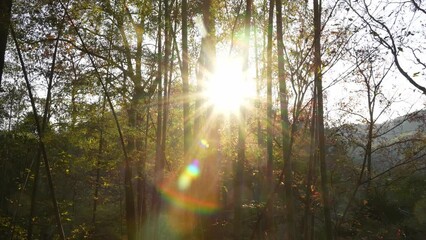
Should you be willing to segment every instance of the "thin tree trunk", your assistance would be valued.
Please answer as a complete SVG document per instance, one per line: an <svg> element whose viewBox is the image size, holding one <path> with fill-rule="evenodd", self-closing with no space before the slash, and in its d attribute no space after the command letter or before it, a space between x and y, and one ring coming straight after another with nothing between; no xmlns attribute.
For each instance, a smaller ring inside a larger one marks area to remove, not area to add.
<svg viewBox="0 0 426 240"><path fill-rule="evenodd" d="M146 167L145 169L146 163L146 159L148 158L147 151L148 142L149 120L149 113L150 109L149 104L146 110L145 122L144 139L144 140L142 148L142 154L141 158L144 159L140 161L140 163L138 175L139 176L138 181L138 185L139 197L138 202L139 222L139 226L141 229L144 225L146 221L147 217L147 209L146 186ZM144 235L139 236L143 238Z"/></svg>
<svg viewBox="0 0 426 240"><path fill-rule="evenodd" d="M21 65L29 96L34 117L38 138L39 145L43 158L46 170L48 181L49 187L54 208L56 221L58 229L59 234L61 239L64 240L66 239L65 236L60 217L60 213L55 194L53 182L50 169L49 162L47 156L46 149L43 140L43 134L42 127L39 120L36 107L34 98L32 92L31 87L26 69L21 52L13 27L10 27L12 37L16 47L19 59Z"/></svg>
<svg viewBox="0 0 426 240"><path fill-rule="evenodd" d="M312 231L313 227L312 222L314 220L313 216L312 205L312 187L314 186L315 164L317 148L317 143L316 138L317 134L316 120L317 116L316 91L314 84L312 103L312 111L310 131L310 153L308 165L308 170L306 184L306 193L305 208L304 225L303 223L304 229L304 239L309 240L313 239Z"/></svg>
<svg viewBox="0 0 426 240"><path fill-rule="evenodd" d="M189 151L191 144L191 133L189 111L189 104L190 100L189 91L189 65L188 42L188 4L187 0L182 0L182 72L183 94L183 117L184 123L183 121L184 127L184 154L185 158L189 158L188 153L189 155Z"/></svg>
<svg viewBox="0 0 426 240"><path fill-rule="evenodd" d="M256 133L257 137L257 146L259 150L264 146L263 141L262 133L261 114L261 107L260 94L262 82L261 79L259 52L258 42L257 31L254 31L254 44L255 60L256 82L256 98L255 102L256 114L257 129ZM261 155L256 157L257 162L256 167L258 172L255 176L255 182L253 187L254 189L254 193L253 195L254 201L259 202L261 201L263 180L262 178L263 174L260 173L262 169L262 159ZM255 29L257 28L256 21L253 21L253 28ZM253 18L254 20L259 16L256 14Z"/></svg>
<svg viewBox="0 0 426 240"><path fill-rule="evenodd" d="M290 133L290 125L288 113L288 95L287 91L284 67L284 53L283 51L284 47L283 42L282 9L282 0L276 0L277 14L277 36L278 58L278 66L279 88L281 117L282 135L282 145L285 175L285 182L286 201L286 206L288 233L289 239L297 239L295 227L294 208L293 196L292 187L293 183L292 168L290 148L291 148Z"/></svg>
<svg viewBox="0 0 426 240"><path fill-rule="evenodd" d="M256 87L256 102L255 100L256 111L257 133L256 132L257 138L257 142L259 149L262 145L261 122L261 113L260 115L261 110L260 97L261 79L260 75L259 64L258 46L258 42L257 31L256 31L252 34L254 34L254 43L255 61L255 65ZM261 162L260 161L261 158L258 158L257 164L257 168L260 169ZM253 28L255 29L257 28L256 23L256 21L253 21ZM256 19L257 15L252 18Z"/></svg>
<svg viewBox="0 0 426 240"><path fill-rule="evenodd" d="M373 98L371 95L370 83L366 76L364 74L364 79L367 89L368 110L369 112L369 120L368 131L366 148L367 164L367 190L368 192L370 187L370 183L372 172L371 174L372 168L371 170L372 162L372 150L373 134L374 122L375 124L374 117L374 103L375 95Z"/></svg>
<svg viewBox="0 0 426 240"><path fill-rule="evenodd" d="M11 12L12 4L12 0L1 0L0 3L0 92L2 92L3 91L1 87L3 73L6 48L9 29L10 24Z"/></svg>
<svg viewBox="0 0 426 240"><path fill-rule="evenodd" d="M219 183L218 172L219 150L219 139L220 137L218 133L219 125L219 119L213 114L213 106L206 106L206 103L205 99L200 99L201 106L205 106L201 108L197 114L200 114L201 119L200 126L199 126L204 138L208 141L209 147L205 149L201 149L197 151L200 155L204 155L204 160L200 167L202 178L197 184L198 194L199 199L212 202L216 205L219 201L218 193ZM213 81L212 76L215 70L216 56L216 36L215 27L216 13L217 9L215 9L217 1L215 0L205 0L203 6L203 22L206 28L206 34L203 38L202 47L202 57L201 68L203 72L202 75L201 84L206 82ZM199 239L204 239L205 235L209 235L210 226L214 225L215 218L203 217L198 219L200 227L198 235Z"/></svg>
<svg viewBox="0 0 426 240"><path fill-rule="evenodd" d="M320 168L321 180L322 196L324 213L325 223L325 231L326 239L333 240L334 237L332 233L332 226L330 210L329 191L328 187L327 170L325 159L325 146L324 121L323 98L322 79L322 75L321 46L321 42L320 38L321 34L321 7L318 0L314 0L313 4L314 6L314 59L315 69L314 75L317 92L318 115L317 116L318 131L319 145L319 154Z"/></svg>
<svg viewBox="0 0 426 240"><path fill-rule="evenodd" d="M34 172L35 176L34 177L34 183L31 196L30 211L29 218L28 222L29 222L27 230L27 239L30 240L32 239L33 229L33 221L35 213L36 200L38 187L39 179L41 156L41 152L42 151L38 150Z"/></svg>
<svg viewBox="0 0 426 240"><path fill-rule="evenodd" d="M96 172L95 187L93 201L93 208L92 219L92 223L96 230L96 214L97 210L98 196L100 181L100 161L102 157L103 147L103 131L101 128L100 134L100 138L99 143L97 160L96 165Z"/></svg>
<svg viewBox="0 0 426 240"><path fill-rule="evenodd" d="M136 37L136 50L134 59L135 63L135 71L130 78L134 84L134 88L129 110L128 111L128 123L131 130L139 129L140 123L139 115L140 117L141 102L145 96L144 90L142 84L142 62L143 54L142 56L143 30L144 18L142 17L139 22L135 22L129 12L129 10L126 5L126 11L134 29ZM128 222L128 227L132 228L128 232L130 233L129 238L139 238L141 228L138 229L140 216L140 206L135 206L133 198L133 212L128 220L132 222L130 226ZM135 161L138 163L142 162L139 150L140 144L140 140L141 136L135 132L129 134L129 139L127 143L127 150L130 156L135 156L139 160ZM129 167L128 171L131 177L133 169L133 165L132 162L136 160L132 158L129 159ZM135 186L138 186L141 172L137 170L135 174L138 180ZM138 201L141 197L138 188L136 191L136 201ZM130 186L133 192L133 184L130 180ZM130 208L126 210L128 216L129 214ZM125 38L125 32L121 37ZM132 65L131 61L126 64ZM129 54L129 50L127 47L127 51Z"/></svg>
<svg viewBox="0 0 426 240"><path fill-rule="evenodd" d="M106 101L105 97L103 97L102 109L100 125L100 130L99 135L100 133L99 140L98 151L96 165L96 172L95 187L93 201L92 223L96 231L96 216L98 199L98 195L100 184L100 164L102 159L104 146L103 128L104 116Z"/></svg>
<svg viewBox="0 0 426 240"><path fill-rule="evenodd" d="M165 14L165 25L164 29L165 47L163 63L164 68L163 73L164 78L163 87L163 95L162 108L163 112L162 127L161 147L162 147L161 151L163 164L163 169L166 162L166 154L165 156L166 148L166 144L167 126L169 107L169 101L168 103L170 91L169 87L171 80L169 73L171 70L169 63L171 52L172 38L171 33L172 29L171 22L171 8L169 0L164 0Z"/></svg>
<svg viewBox="0 0 426 240"><path fill-rule="evenodd" d="M103 138L104 117L106 105L106 97L107 96L103 95L102 108L100 124L100 135L98 148L98 152L96 166L96 170L95 189L93 203L93 208L92 223L95 230L96 232L96 215L97 211L98 195L100 184L100 163L102 159L103 155L103 147L104 149L103 143L104 139ZM108 58L111 59L111 55L112 41L113 31L110 31L109 43L108 54ZM107 71L106 78L109 79L110 70L108 67ZM108 82L105 83L108 84Z"/></svg>
<svg viewBox="0 0 426 240"><path fill-rule="evenodd" d="M107 101L112 113L114 120L119 136L120 144L123 152L124 158L124 180L125 190L126 212L126 219L128 238L130 240L134 240L136 237L135 206L134 199L134 195L132 185L132 173L130 163L130 159L127 153L126 145L124 139L120 124L113 104L104 82L103 81L99 71L91 54L88 54L89 59L91 64L95 70L96 76L105 94ZM81 42L84 52L90 53L83 38L70 15L69 14L67 8L63 3L64 2L59 1L60 4L71 24Z"/></svg>
<svg viewBox="0 0 426 240"><path fill-rule="evenodd" d="M201 128L202 111L203 111L202 107L203 101L202 97L204 72L203 71L205 59L205 51L206 40L203 38L202 40L199 59L198 59L196 75L197 81L197 87L195 101L194 119L193 134L192 139L193 137L193 141L198 141Z"/></svg>
<svg viewBox="0 0 426 240"><path fill-rule="evenodd" d="M163 177L163 171L164 167L162 151L162 131L163 107L162 100L163 102L162 91L163 93L162 86L162 64L163 66L162 57L162 41L161 37L162 9L162 1L159 1L159 10L158 37L158 48L157 52L158 62L157 64L158 66L156 79L157 83L157 117L156 140L156 153L154 171L154 182L152 198L153 221L154 227L153 234L153 238L157 240L158 225L157 227L158 222L156 218L158 217L160 211L161 205L161 200L157 188L157 184L159 184Z"/></svg>
<svg viewBox="0 0 426 240"><path fill-rule="evenodd" d="M272 105L272 46L273 24L273 17L275 1L273 0L269 0L268 22L267 45L267 155L266 178L266 187L268 193L272 192L273 188L273 131L272 124L273 126ZM271 203L266 211L266 229L269 229L272 223L273 210L273 206Z"/></svg>
<svg viewBox="0 0 426 240"><path fill-rule="evenodd" d="M243 194L242 189L244 182L244 166L246 158L245 154L246 142L246 112L244 106L240 106L240 115L238 133L237 159L236 166L236 171L234 191L235 210L234 223L234 239L243 239L242 222L242 204ZM249 53L249 45L250 31L252 8L252 0L246 0L246 9L244 22L245 34L245 38L243 53L243 67L242 69L244 76L246 82L248 79L248 74L247 74L249 59L248 61Z"/></svg>
<svg viewBox="0 0 426 240"><path fill-rule="evenodd" d="M48 118L50 106L51 96L51 92L53 84L54 68L55 70L57 51L58 51L58 47L60 36L62 32L61 27L58 32L57 40L56 40L50 72L49 76L47 92L42 122L42 132L44 132L48 124ZM34 172L35 173L33 190L32 190L30 210L29 218L29 222L27 230L27 238L32 240L33 223L33 219L35 212L36 199L38 187L39 178L40 170L41 152L39 148L38 151L36 160L36 164Z"/></svg>

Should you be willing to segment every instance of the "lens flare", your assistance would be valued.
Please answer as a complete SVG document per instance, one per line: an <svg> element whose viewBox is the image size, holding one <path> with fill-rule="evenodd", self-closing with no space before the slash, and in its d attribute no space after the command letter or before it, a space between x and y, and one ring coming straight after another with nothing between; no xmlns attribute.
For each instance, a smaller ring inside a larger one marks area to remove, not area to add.
<svg viewBox="0 0 426 240"><path fill-rule="evenodd" d="M186 194L185 192L179 191L175 191L171 188L163 187L161 191L163 198L173 205L179 208L188 210L195 213L205 214L209 214L213 213L219 209L218 204L215 202L199 199Z"/></svg>
<svg viewBox="0 0 426 240"><path fill-rule="evenodd" d="M165 184L161 186L160 190L164 199L165 199L170 203L175 206L182 209L188 210L195 213L208 214L218 210L218 203L207 198L200 198L199 194L199 190L197 186L193 186L195 181L200 177L200 163L198 159L194 159L192 163L188 165L177 179L177 183L173 183Z"/></svg>
<svg viewBox="0 0 426 240"><path fill-rule="evenodd" d="M188 166L186 172L187 170L187 174L191 177L195 178L199 176L199 171L198 162L195 163L197 164L192 164Z"/></svg>
<svg viewBox="0 0 426 240"><path fill-rule="evenodd" d="M199 141L199 144L201 148L206 148L204 149L209 148L209 143L206 141L208 140L202 139Z"/></svg>
<svg viewBox="0 0 426 240"><path fill-rule="evenodd" d="M186 167L184 171L180 176L178 180L178 189L182 191L187 190L190 186L193 180L197 178L198 177L200 173L199 166L199 162L196 158L191 164Z"/></svg>

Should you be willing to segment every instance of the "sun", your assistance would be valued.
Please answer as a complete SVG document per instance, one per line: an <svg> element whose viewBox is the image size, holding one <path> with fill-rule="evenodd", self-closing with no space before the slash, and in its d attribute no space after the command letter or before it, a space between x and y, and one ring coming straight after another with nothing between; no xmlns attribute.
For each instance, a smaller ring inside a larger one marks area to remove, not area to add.
<svg viewBox="0 0 426 240"><path fill-rule="evenodd" d="M242 106L248 107L252 98L255 96L255 90L253 82L245 78L245 75L243 71L241 61L237 59L218 59L216 64L214 73L206 83L204 93L208 105L213 107L215 113L226 115L234 115L238 116Z"/></svg>

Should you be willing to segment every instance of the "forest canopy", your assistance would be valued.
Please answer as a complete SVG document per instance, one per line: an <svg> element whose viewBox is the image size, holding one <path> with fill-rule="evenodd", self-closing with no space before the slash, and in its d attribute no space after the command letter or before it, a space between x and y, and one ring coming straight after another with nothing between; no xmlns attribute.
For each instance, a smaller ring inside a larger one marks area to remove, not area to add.
<svg viewBox="0 0 426 240"><path fill-rule="evenodd" d="M0 0L0 239L278 239L301 240L328 239L424 239L426 226L426 3L421 0L399 1L378 0L294 1L270 0L55 0Z"/></svg>

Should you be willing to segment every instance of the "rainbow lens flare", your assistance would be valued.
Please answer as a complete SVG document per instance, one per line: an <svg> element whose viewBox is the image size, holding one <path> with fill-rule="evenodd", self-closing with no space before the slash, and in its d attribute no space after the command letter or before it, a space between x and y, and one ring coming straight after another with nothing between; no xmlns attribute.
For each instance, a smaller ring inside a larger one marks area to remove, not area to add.
<svg viewBox="0 0 426 240"><path fill-rule="evenodd" d="M209 148L209 143L206 141L208 140L202 139L199 141L199 144L201 148L206 148L204 149Z"/></svg>
<svg viewBox="0 0 426 240"><path fill-rule="evenodd" d="M188 210L192 212L204 214L209 214L215 212L218 208L218 207L217 203L205 200L202 200L195 197L190 196L190 195L180 191L174 191L173 189L167 188L162 188L161 191L163 197L169 202L175 206L184 209Z"/></svg>
<svg viewBox="0 0 426 240"><path fill-rule="evenodd" d="M200 174L200 169L199 165L200 163L196 158L190 165L185 168L185 170L180 176L178 180L178 186L179 190L183 191L189 188L189 186L191 186L192 181L197 178Z"/></svg>
<svg viewBox="0 0 426 240"><path fill-rule="evenodd" d="M198 177L200 173L199 166L199 162L196 158L190 165L186 167L185 171L181 174L178 180L178 189L182 191L188 189L192 182L192 181Z"/></svg>
<svg viewBox="0 0 426 240"><path fill-rule="evenodd" d="M176 182L169 182L161 186L160 190L162 194L163 198L173 205L179 208L183 209L188 210L195 213L207 214L215 212L218 208L218 203L212 199L204 197L202 193L204 189L200 184L200 182L195 182L200 177L200 162L197 158L191 162L178 177Z"/></svg>

